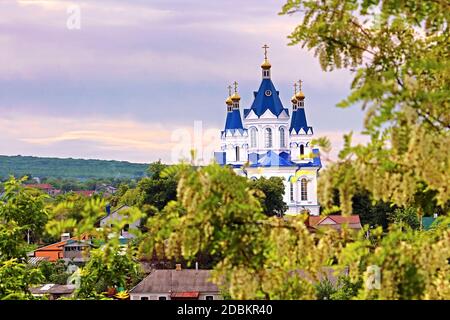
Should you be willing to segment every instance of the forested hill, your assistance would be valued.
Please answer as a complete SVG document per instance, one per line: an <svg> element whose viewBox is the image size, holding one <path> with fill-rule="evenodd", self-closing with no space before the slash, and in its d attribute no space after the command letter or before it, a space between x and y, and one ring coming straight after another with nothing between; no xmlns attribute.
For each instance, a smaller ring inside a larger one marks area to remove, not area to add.
<svg viewBox="0 0 450 320"><path fill-rule="evenodd" d="M0 156L0 179L5 178L11 175L18 177L26 175L33 177L76 178L76 179L97 178L135 178L142 177L148 168L148 164L141 164L119 161L93 160L49 158L45 158L26 156Z"/></svg>

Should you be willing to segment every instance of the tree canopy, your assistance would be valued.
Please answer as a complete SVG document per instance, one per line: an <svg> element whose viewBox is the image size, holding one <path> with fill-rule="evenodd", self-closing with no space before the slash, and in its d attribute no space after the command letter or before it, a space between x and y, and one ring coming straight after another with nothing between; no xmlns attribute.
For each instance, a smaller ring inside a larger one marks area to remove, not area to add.
<svg viewBox="0 0 450 320"><path fill-rule="evenodd" d="M340 152L339 162L329 167L323 174L320 189L323 206L331 205L331 191L336 185L340 191L341 205L344 213L351 213L351 199L358 187L368 190L375 200L381 200L403 206L413 204L419 207L427 206L417 196L424 192L430 192L437 205L443 207L448 206L450 191L448 184L450 177L449 161L450 157L450 48L449 33L450 5L447 1L383 0L370 1L336 0L313 1L309 0L289 0L282 8L281 14L296 14L302 20L289 37L292 45L300 45L314 51L323 69L328 71L338 68L348 68L354 76L350 95L337 106L344 108L354 105L361 105L366 112L364 133L371 138L367 145L352 146L351 135L347 135L345 148Z"/></svg>

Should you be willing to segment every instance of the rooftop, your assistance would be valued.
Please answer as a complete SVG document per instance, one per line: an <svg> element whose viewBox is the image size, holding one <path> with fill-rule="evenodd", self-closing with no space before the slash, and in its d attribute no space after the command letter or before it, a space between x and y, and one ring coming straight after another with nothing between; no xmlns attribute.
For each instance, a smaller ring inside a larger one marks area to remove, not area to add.
<svg viewBox="0 0 450 320"><path fill-rule="evenodd" d="M164 293L162 292L173 293L200 292L218 292L219 290L216 285L209 281L211 275L209 270L191 270L188 269L184 270L155 270L135 287L131 291L130 293Z"/></svg>

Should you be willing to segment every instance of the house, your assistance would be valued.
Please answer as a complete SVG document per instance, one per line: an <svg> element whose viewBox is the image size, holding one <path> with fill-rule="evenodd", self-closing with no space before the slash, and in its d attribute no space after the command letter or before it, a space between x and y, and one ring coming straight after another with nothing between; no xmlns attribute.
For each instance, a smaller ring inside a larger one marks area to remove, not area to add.
<svg viewBox="0 0 450 320"><path fill-rule="evenodd" d="M357 230L361 230L362 228L359 215L344 216L338 215L329 215L327 216L309 216L306 222L309 229L314 232L316 230L320 228L333 228L339 231L345 223L350 229Z"/></svg>
<svg viewBox="0 0 450 320"><path fill-rule="evenodd" d="M142 281L130 291L130 300L223 300L218 287L209 280L211 275L210 270L202 270L188 269L182 270L179 264L176 269L166 270L154 270Z"/></svg>
<svg viewBox="0 0 450 320"><path fill-rule="evenodd" d="M66 285L50 284L46 284L38 287L30 288L30 290L31 294L36 297L41 297L48 296L50 300L56 300L63 297L72 297L73 294L77 286L73 285Z"/></svg>
<svg viewBox="0 0 450 320"><path fill-rule="evenodd" d="M109 185L103 184L102 185L96 188L96 193L99 194L103 194L103 196L108 197L113 195L117 192L117 188L114 187Z"/></svg>
<svg viewBox="0 0 450 320"><path fill-rule="evenodd" d="M35 250L33 257L40 258L44 258L51 262L55 262L60 259L71 259L72 255L72 249L66 251L65 247L68 246L67 248L73 248L74 242L81 241L87 241L88 239L87 235L80 236L80 239L70 237L70 234L66 233L61 235L61 241L42 247Z"/></svg>
<svg viewBox="0 0 450 320"><path fill-rule="evenodd" d="M89 250L92 246L91 241L70 239L63 247L63 257L62 259L68 262L77 263L86 263L89 258Z"/></svg>
<svg viewBox="0 0 450 320"><path fill-rule="evenodd" d="M113 221L120 221L126 217L125 215L127 211L131 209L128 205L124 205L115 210L111 212L109 204L106 209L106 216L101 219L99 223L100 227L111 226ZM134 238L133 234L128 231L131 230L135 230L139 228L141 223L140 219L127 226L122 230L121 235L123 238L128 239Z"/></svg>
<svg viewBox="0 0 450 320"><path fill-rule="evenodd" d="M94 190L82 190L80 191L72 191L76 194L86 197L92 197L95 193L96 195L96 191Z"/></svg>
<svg viewBox="0 0 450 320"><path fill-rule="evenodd" d="M52 185L48 184L29 184L25 186L28 188L35 189L37 189L49 195L54 196L62 192L59 190L55 189Z"/></svg>

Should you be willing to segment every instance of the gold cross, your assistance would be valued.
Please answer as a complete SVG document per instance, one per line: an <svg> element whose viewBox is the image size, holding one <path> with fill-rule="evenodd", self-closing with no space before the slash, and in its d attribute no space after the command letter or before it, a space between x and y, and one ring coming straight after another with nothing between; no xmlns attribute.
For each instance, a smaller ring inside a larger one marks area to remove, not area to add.
<svg viewBox="0 0 450 320"><path fill-rule="evenodd" d="M302 91L302 87L303 81L301 80L298 81L299 85L299 91Z"/></svg>
<svg viewBox="0 0 450 320"><path fill-rule="evenodd" d="M267 60L267 49L270 47L266 44L262 47L264 50L265 60Z"/></svg>
<svg viewBox="0 0 450 320"><path fill-rule="evenodd" d="M297 83L294 83L294 94L298 93L297 92L297 85L298 87Z"/></svg>
<svg viewBox="0 0 450 320"><path fill-rule="evenodd" d="M232 86L230 85L227 87L229 92L229 96L233 95L232 94Z"/></svg>
<svg viewBox="0 0 450 320"><path fill-rule="evenodd" d="M233 84L234 84L235 93L237 93L238 82L237 84L236 80Z"/></svg>

